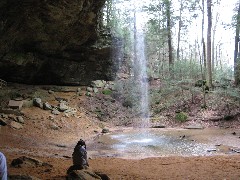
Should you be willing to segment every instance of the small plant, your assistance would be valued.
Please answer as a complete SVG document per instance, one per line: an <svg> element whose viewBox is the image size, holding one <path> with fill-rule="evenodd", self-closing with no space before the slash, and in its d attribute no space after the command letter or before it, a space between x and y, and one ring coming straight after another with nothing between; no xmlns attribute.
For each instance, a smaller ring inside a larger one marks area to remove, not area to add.
<svg viewBox="0 0 240 180"><path fill-rule="evenodd" d="M122 104L124 107L128 107L132 108L133 106L133 102L130 100L126 99Z"/></svg>
<svg viewBox="0 0 240 180"><path fill-rule="evenodd" d="M187 121L188 115L184 112L178 112L180 113L176 113L175 118L176 120L180 122L184 122Z"/></svg>
<svg viewBox="0 0 240 180"><path fill-rule="evenodd" d="M159 114L161 111L161 109L157 108L158 109L154 109L154 113L157 114Z"/></svg>
<svg viewBox="0 0 240 180"><path fill-rule="evenodd" d="M160 104L160 101L158 100L154 103L156 104Z"/></svg>
<svg viewBox="0 0 240 180"><path fill-rule="evenodd" d="M111 95L112 93L112 91L108 89L105 89L101 92L106 95Z"/></svg>
<svg viewBox="0 0 240 180"><path fill-rule="evenodd" d="M207 109L207 105L201 105L202 110L203 109Z"/></svg>
<svg viewBox="0 0 240 180"><path fill-rule="evenodd" d="M16 92L11 92L9 95L11 99L13 99L18 98L23 96L19 93L17 92Z"/></svg>
<svg viewBox="0 0 240 180"><path fill-rule="evenodd" d="M95 114L96 113L98 117L104 116L106 114L103 112L104 111L98 108L96 108L95 110Z"/></svg>

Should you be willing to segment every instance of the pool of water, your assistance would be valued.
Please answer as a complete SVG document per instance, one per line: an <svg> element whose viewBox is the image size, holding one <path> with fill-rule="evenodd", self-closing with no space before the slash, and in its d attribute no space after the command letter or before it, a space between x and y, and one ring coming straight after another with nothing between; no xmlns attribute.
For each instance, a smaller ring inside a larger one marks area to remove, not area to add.
<svg viewBox="0 0 240 180"><path fill-rule="evenodd" d="M223 141L225 137L227 143L233 138L229 131L228 133L221 131L215 131L210 133L206 131L202 130L160 130L138 129L133 130L113 133L101 136L92 143L90 145L89 149L89 153L93 156L106 156L111 157L134 158L156 157L163 156L197 156L212 155L226 153L230 153L231 146ZM234 140L239 141L237 138Z"/></svg>

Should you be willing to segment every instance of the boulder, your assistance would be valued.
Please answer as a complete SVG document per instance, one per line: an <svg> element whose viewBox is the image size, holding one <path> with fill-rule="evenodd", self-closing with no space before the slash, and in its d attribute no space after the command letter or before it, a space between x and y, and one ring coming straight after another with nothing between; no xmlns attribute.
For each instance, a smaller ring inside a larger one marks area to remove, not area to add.
<svg viewBox="0 0 240 180"><path fill-rule="evenodd" d="M98 91L99 93L98 88L93 88L93 92L96 93L98 93Z"/></svg>
<svg viewBox="0 0 240 180"><path fill-rule="evenodd" d="M6 114L1 113L0 116L2 118L7 119L8 117L8 115Z"/></svg>
<svg viewBox="0 0 240 180"><path fill-rule="evenodd" d="M9 175L8 178L8 180L41 180L37 178L32 176L26 175Z"/></svg>
<svg viewBox="0 0 240 180"><path fill-rule="evenodd" d="M53 109L51 105L47 102L43 103L43 109L46 110L52 110Z"/></svg>
<svg viewBox="0 0 240 180"><path fill-rule="evenodd" d="M106 81L100 80L95 80L97 81L92 81L91 86L95 88L102 88L106 85Z"/></svg>
<svg viewBox="0 0 240 180"><path fill-rule="evenodd" d="M111 131L109 129L105 128L103 128L102 131L102 133L109 133Z"/></svg>
<svg viewBox="0 0 240 180"><path fill-rule="evenodd" d="M41 161L37 159L31 157L23 156L12 160L11 165L11 166L16 167L24 167L22 166L29 167L38 167L42 166L51 167L53 166L49 164Z"/></svg>
<svg viewBox="0 0 240 180"><path fill-rule="evenodd" d="M23 101L10 100L8 104L8 106L9 108L21 110L23 105Z"/></svg>
<svg viewBox="0 0 240 180"><path fill-rule="evenodd" d="M17 122L13 121L10 123L10 126L15 129L22 129L23 127L23 125Z"/></svg>
<svg viewBox="0 0 240 180"><path fill-rule="evenodd" d="M69 109L69 107L63 102L62 101L59 105L59 109L58 107L59 111L63 112Z"/></svg>
<svg viewBox="0 0 240 180"><path fill-rule="evenodd" d="M91 87L87 87L86 91L87 89L87 92L93 92L93 88Z"/></svg>
<svg viewBox="0 0 240 180"><path fill-rule="evenodd" d="M54 109L50 112L55 115L59 115L61 113L56 109Z"/></svg>
<svg viewBox="0 0 240 180"><path fill-rule="evenodd" d="M54 91L52 90L48 90L49 95L50 94L54 94Z"/></svg>
<svg viewBox="0 0 240 180"><path fill-rule="evenodd" d="M2 118L0 118L0 126L6 126L7 124L7 120L6 120Z"/></svg>
<svg viewBox="0 0 240 180"><path fill-rule="evenodd" d="M92 97L93 96L91 92L87 92L85 95L89 97Z"/></svg>
<svg viewBox="0 0 240 180"><path fill-rule="evenodd" d="M22 113L17 109L1 109L0 107L0 113L9 114L13 114L17 116L20 116L24 114Z"/></svg>
<svg viewBox="0 0 240 180"><path fill-rule="evenodd" d="M84 169L82 170L74 170L70 172L67 176L67 180L91 180L89 179L94 180L101 180L103 179L91 170L89 169Z"/></svg>
<svg viewBox="0 0 240 180"><path fill-rule="evenodd" d="M41 98L34 98L33 101L33 105L40 108L43 108L43 104Z"/></svg>
<svg viewBox="0 0 240 180"><path fill-rule="evenodd" d="M22 116L17 116L16 118L16 122L18 122L24 124L24 120Z"/></svg>

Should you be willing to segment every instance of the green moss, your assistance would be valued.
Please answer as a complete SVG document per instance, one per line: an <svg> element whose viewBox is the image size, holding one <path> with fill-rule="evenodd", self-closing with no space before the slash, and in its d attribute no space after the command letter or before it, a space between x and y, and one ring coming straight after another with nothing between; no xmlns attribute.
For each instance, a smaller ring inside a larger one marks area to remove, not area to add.
<svg viewBox="0 0 240 180"><path fill-rule="evenodd" d="M178 112L180 113L176 113L175 118L176 120L180 122L184 122L187 121L188 115L184 112Z"/></svg>

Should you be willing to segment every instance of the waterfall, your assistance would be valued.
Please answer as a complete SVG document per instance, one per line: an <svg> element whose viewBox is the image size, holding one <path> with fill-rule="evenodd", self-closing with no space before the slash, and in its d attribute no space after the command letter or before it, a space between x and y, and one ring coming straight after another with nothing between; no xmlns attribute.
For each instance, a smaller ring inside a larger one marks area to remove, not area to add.
<svg viewBox="0 0 240 180"><path fill-rule="evenodd" d="M141 127L148 127L149 125L149 109L148 88L148 84L147 69L147 65L145 53L145 35L144 28L145 22L143 21L144 17L143 15L140 7L137 8L137 3L139 3L139 1L137 1L133 0L134 4L134 19L133 17L134 25L133 32L134 36L133 40L134 52L133 59L134 57L133 63L135 80L137 81L137 88L139 88L140 96L139 101L140 109Z"/></svg>
<svg viewBox="0 0 240 180"><path fill-rule="evenodd" d="M120 36L122 38L125 50L126 59L124 59L124 55L119 56L120 51L114 52L114 57L119 59L119 65L123 67L117 68L120 70L119 74L127 74L127 78L122 79L121 77L116 80L118 85L118 90L123 96L124 101L127 106L132 108L134 114L136 114L137 120L133 122L136 126L141 127L149 127L149 109L148 88L147 65L145 53L145 33L144 28L147 20L146 16L146 12L143 12L142 9L144 2L135 0L125 1L114 0L114 9L115 17L118 17L119 23L115 23L113 27L113 32ZM128 14L126 19L126 13Z"/></svg>
<svg viewBox="0 0 240 180"><path fill-rule="evenodd" d="M137 85L139 89L140 93L140 104L139 102L140 108L140 113L141 123L141 127L148 127L149 121L149 109L148 88L148 84L147 69L147 65L146 61L145 52L144 33L142 29L137 29L136 35L136 39L134 39L134 43L136 48L136 56L134 64L135 72L139 73L137 74L138 78L136 78L137 80Z"/></svg>

